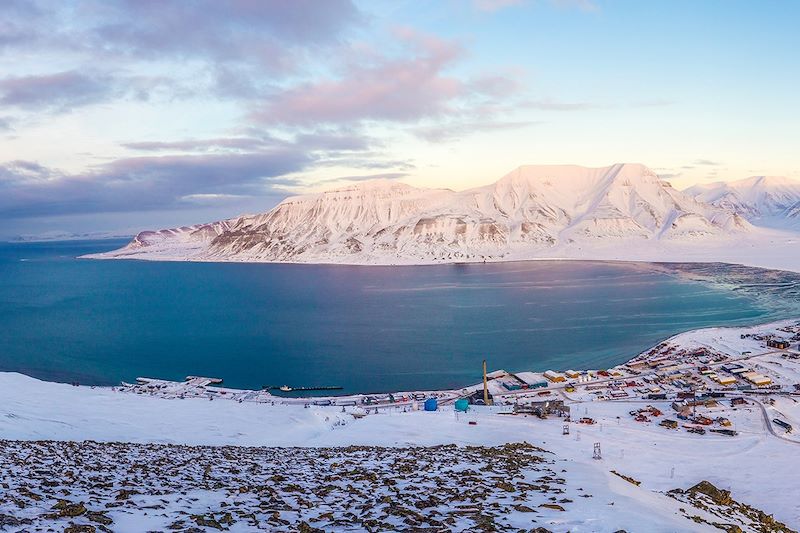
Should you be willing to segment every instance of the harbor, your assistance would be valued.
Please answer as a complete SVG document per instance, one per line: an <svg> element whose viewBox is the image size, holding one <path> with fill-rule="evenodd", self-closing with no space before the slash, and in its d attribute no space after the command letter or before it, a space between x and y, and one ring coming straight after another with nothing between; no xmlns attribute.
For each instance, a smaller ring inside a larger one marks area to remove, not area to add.
<svg viewBox="0 0 800 533"><path fill-rule="evenodd" d="M488 371L486 361L481 365L482 381L460 389L403 391L377 394L318 395L295 397L280 394L294 392L323 392L341 389L334 386L285 386L251 390L224 387L222 377L189 376L182 382L145 377L138 378L134 384L124 383L116 390L128 393L175 399L194 398L273 405L295 405L336 408L357 417L385 413L450 409L465 413L476 408L490 408L496 414L563 418L567 423L591 424L596 421L587 416L571 416L574 412L588 414L588 406L599 402L643 404L629 413L636 423L657 425L667 430L680 429L700 436L708 432L729 436L736 436L732 412L744 406L760 408L771 435L794 441L792 429L800 424L800 410L795 405L800 397L800 323L783 322L770 325L745 328L736 337L731 329L701 330L680 335L659 344L621 365L601 370L557 370L510 372L503 370Z"/></svg>

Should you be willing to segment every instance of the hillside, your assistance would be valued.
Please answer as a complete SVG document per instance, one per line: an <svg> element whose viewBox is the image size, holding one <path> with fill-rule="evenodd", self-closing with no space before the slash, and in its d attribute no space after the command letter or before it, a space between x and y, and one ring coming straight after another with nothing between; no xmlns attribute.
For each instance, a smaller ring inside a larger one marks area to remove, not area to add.
<svg viewBox="0 0 800 533"><path fill-rule="evenodd" d="M739 503L707 481L662 495L604 475L586 475L586 469L571 465L568 472L552 453L526 443L497 446L376 447L296 448L199 447L113 443L40 441L36 442L0 441L0 456L5 466L0 478L6 490L0 494L0 528L7 531L56 530L79 532L110 531L301 531L465 531L618 531L620 527L665 531L792 531L761 511Z"/></svg>
<svg viewBox="0 0 800 533"><path fill-rule="evenodd" d="M141 233L122 249L91 257L220 261L321 262L376 264L472 261L538 257L559 250L589 250L602 246L669 242L686 243L723 239L751 231L751 225L737 213L698 200L671 187L647 167L637 164L620 164L599 168L572 166L521 166L490 185L458 192L439 189L426 189L386 180L370 181L317 194L290 197L268 212L208 224Z"/></svg>

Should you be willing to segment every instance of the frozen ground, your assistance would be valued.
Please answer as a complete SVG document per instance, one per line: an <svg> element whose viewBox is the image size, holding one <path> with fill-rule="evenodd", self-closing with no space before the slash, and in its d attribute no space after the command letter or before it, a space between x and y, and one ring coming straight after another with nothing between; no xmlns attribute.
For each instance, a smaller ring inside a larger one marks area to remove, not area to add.
<svg viewBox="0 0 800 533"><path fill-rule="evenodd" d="M728 500L724 493L714 501L696 501L705 494L717 497L717 490L657 493L636 486L637 480L627 479L588 463L566 460L526 443L492 447L392 447L352 446L345 448L198 447L151 445L0 441L4 467L0 479L5 489L0 495L0 525L12 530L121 531L202 531L206 530L265 531L592 531L713 531L712 523L740 526L746 531L758 531L770 519Z"/></svg>

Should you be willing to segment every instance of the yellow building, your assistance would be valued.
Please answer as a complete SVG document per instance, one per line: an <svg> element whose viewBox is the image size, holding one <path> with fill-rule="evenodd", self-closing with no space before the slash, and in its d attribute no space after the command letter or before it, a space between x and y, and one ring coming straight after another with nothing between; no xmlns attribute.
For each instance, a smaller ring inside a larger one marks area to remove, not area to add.
<svg viewBox="0 0 800 533"><path fill-rule="evenodd" d="M542 375L547 379L552 382L556 383L557 382L563 382L567 379L561 374L551 370L548 370Z"/></svg>
<svg viewBox="0 0 800 533"><path fill-rule="evenodd" d="M770 385L772 382L770 378L766 376L759 374L755 372L746 372L741 374L741 378L742 377L754 385L759 386L763 386Z"/></svg>
<svg viewBox="0 0 800 533"><path fill-rule="evenodd" d="M719 374L716 378L717 382L722 385L728 385L735 384L737 381L735 377L731 376L719 376Z"/></svg>

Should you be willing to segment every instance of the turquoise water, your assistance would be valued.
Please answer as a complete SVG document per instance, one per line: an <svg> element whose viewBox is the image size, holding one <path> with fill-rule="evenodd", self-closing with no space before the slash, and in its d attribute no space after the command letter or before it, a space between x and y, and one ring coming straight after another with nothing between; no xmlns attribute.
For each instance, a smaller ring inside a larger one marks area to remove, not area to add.
<svg viewBox="0 0 800 533"><path fill-rule="evenodd" d="M139 376L182 379L187 375L221 376L229 386L255 388L265 385L339 385L347 392L457 387L479 381L481 361L486 358L491 369L527 370L600 368L620 363L671 334L696 327L757 322L780 317L782 313L745 294L684 280L642 265L589 262L539 262L411 267L368 267L301 265L178 263L77 260L77 255L117 248L121 241L0 244L0 370L23 372L43 379L110 385Z"/></svg>

